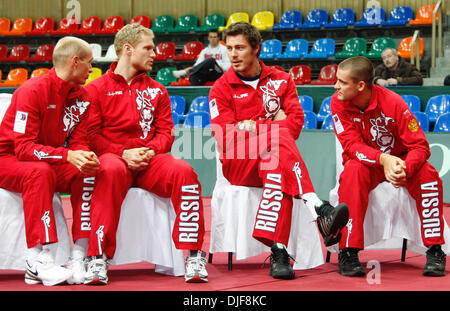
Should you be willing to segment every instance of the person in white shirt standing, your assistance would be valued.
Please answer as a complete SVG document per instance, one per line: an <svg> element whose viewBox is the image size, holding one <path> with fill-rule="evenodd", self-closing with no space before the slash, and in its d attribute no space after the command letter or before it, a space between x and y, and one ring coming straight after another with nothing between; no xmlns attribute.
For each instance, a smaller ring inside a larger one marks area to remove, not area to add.
<svg viewBox="0 0 450 311"><path fill-rule="evenodd" d="M225 46L220 43L220 38L218 30L210 30L208 33L208 39L209 43L207 47L202 50L198 58L193 66L180 70L173 71L173 75L177 78L183 77L189 75L191 84L194 85L202 85L207 82L214 82L224 73L230 68L231 64L227 54L227 50Z"/></svg>

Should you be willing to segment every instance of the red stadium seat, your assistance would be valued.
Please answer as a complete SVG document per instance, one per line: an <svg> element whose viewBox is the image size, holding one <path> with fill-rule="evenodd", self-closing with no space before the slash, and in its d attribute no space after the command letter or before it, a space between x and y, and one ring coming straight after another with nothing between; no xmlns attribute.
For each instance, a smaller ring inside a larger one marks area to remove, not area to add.
<svg viewBox="0 0 450 311"><path fill-rule="evenodd" d="M44 35L52 31L54 31L54 25L55 27L54 19L50 17L42 17L44 18L39 18L35 23L34 27L31 31L26 33L26 35Z"/></svg>
<svg viewBox="0 0 450 311"><path fill-rule="evenodd" d="M40 46L39 46L36 51L34 56L26 59L27 62L52 62L53 51L54 49L54 45L50 44L44 44Z"/></svg>
<svg viewBox="0 0 450 311"><path fill-rule="evenodd" d="M12 69L9 73L5 81L6 82L0 83L0 87L15 87L19 86L25 82L28 78L28 71L24 68L14 68L16 69Z"/></svg>
<svg viewBox="0 0 450 311"><path fill-rule="evenodd" d="M329 64L331 65L325 65L325 66L321 68L319 75L318 80L311 81L311 85L332 85L336 83L337 79L336 74L338 65L334 64Z"/></svg>
<svg viewBox="0 0 450 311"><path fill-rule="evenodd" d="M172 42L162 42L157 45L155 51L156 56L155 56L154 60L162 60L173 59L175 55L176 49L175 44Z"/></svg>
<svg viewBox="0 0 450 311"><path fill-rule="evenodd" d="M57 30L48 32L52 35L66 35L71 34L77 31L79 27L78 22L78 20L74 17L64 17L60 22L58 26Z"/></svg>
<svg viewBox="0 0 450 311"><path fill-rule="evenodd" d="M27 17L22 17L14 21L11 31L4 33L3 34L3 35L10 36L17 36L24 35L32 30L32 19Z"/></svg>
<svg viewBox="0 0 450 311"><path fill-rule="evenodd" d="M10 31L11 23L10 19L6 18L0 18L0 35L4 35L4 34L9 32Z"/></svg>
<svg viewBox="0 0 450 311"><path fill-rule="evenodd" d="M185 44L182 50L180 55L174 56L173 60L194 60L198 58L198 56L203 49L204 47L202 42L198 41L190 41Z"/></svg>
<svg viewBox="0 0 450 311"><path fill-rule="evenodd" d="M130 24L136 23L141 25L147 28L150 28L151 26L151 21L150 17L149 17L145 15L137 15L139 16L135 16L130 20Z"/></svg>
<svg viewBox="0 0 450 311"><path fill-rule="evenodd" d="M106 34L114 34L118 32L124 25L124 21L123 17L119 16L109 16L105 21L103 25L103 28L97 33Z"/></svg>
<svg viewBox="0 0 450 311"><path fill-rule="evenodd" d="M8 47L5 45L0 45L0 62L4 61L7 58L8 54Z"/></svg>
<svg viewBox="0 0 450 311"><path fill-rule="evenodd" d="M297 65L292 67L289 71L293 79L295 84L298 85L309 84L311 81L311 69L309 66L305 65Z"/></svg>
<svg viewBox="0 0 450 311"><path fill-rule="evenodd" d="M92 16L85 18L82 22L80 28L76 31L73 32L73 34L91 34L98 33L101 29L101 18L97 16Z"/></svg>
<svg viewBox="0 0 450 311"><path fill-rule="evenodd" d="M178 81L174 81L169 84L172 86L191 86L190 82L189 77L185 77L187 78L180 78Z"/></svg>
<svg viewBox="0 0 450 311"><path fill-rule="evenodd" d="M26 44L21 44L13 47L9 55L4 61L5 62L16 62L25 61L29 58L30 54L30 47Z"/></svg>

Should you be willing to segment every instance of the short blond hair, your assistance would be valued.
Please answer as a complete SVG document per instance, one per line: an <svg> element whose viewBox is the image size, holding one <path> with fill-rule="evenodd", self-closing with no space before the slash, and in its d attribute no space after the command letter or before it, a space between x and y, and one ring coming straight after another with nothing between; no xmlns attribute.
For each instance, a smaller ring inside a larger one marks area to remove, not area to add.
<svg viewBox="0 0 450 311"><path fill-rule="evenodd" d="M79 38L70 36L67 36L60 39L55 46L52 57L53 63L55 67L62 66L70 59L75 56L77 56L81 59L85 58L91 50L89 43Z"/></svg>
<svg viewBox="0 0 450 311"><path fill-rule="evenodd" d="M140 40L142 34L150 35L150 36L154 37L153 31L150 29L143 26L139 24L128 24L123 27L116 35L114 41L114 46L118 59L122 51L123 46L128 43L134 47L136 43Z"/></svg>

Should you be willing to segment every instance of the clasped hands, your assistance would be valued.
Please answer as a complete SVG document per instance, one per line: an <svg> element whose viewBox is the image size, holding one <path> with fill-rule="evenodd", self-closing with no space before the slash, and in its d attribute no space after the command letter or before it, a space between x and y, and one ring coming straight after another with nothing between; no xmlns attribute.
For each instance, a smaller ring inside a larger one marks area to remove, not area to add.
<svg viewBox="0 0 450 311"><path fill-rule="evenodd" d="M386 180L392 184L396 189L404 185L406 181L406 166L404 161L398 157L383 153L380 155L379 162L382 167L383 167Z"/></svg>
<svg viewBox="0 0 450 311"><path fill-rule="evenodd" d="M246 120L238 122L238 127L241 131L242 130L250 132L256 132L256 121L252 120ZM274 121L278 121L286 119L287 117L283 109L279 109L279 110L275 115L272 120Z"/></svg>

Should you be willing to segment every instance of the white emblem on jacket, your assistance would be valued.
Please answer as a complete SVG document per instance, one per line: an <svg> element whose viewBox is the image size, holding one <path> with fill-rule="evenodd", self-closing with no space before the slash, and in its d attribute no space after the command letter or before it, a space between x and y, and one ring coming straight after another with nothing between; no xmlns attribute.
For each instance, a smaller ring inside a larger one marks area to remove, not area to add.
<svg viewBox="0 0 450 311"><path fill-rule="evenodd" d="M63 120L64 128L63 130L69 134L73 131L74 127L80 122L80 116L84 114L90 104L90 102L86 101L79 101L77 98L74 104L69 107L65 107Z"/></svg>
<svg viewBox="0 0 450 311"><path fill-rule="evenodd" d="M265 117L269 119L273 117L279 111L280 107L280 98L275 91L279 89L282 83L287 83L287 80L275 80L269 79L268 83L265 85L259 87L263 92L263 104L266 112Z"/></svg>
<svg viewBox="0 0 450 311"><path fill-rule="evenodd" d="M142 130L142 134L141 139L145 139L147 136L151 129L151 125L153 121L153 113L155 109L151 102L153 100L156 98L158 94L163 94L160 88L152 88L146 87L148 88L140 92L137 88L136 91L137 96L136 98L137 108L140 112L141 119L138 124L140 125Z"/></svg>
<svg viewBox="0 0 450 311"><path fill-rule="evenodd" d="M372 141L375 141L380 148L380 151L390 154L393 148L395 142L395 138L393 134L386 129L390 121L395 122L393 118L387 117L381 111L381 115L376 119L371 119L369 120L372 126L370 129L370 133L372 137Z"/></svg>

